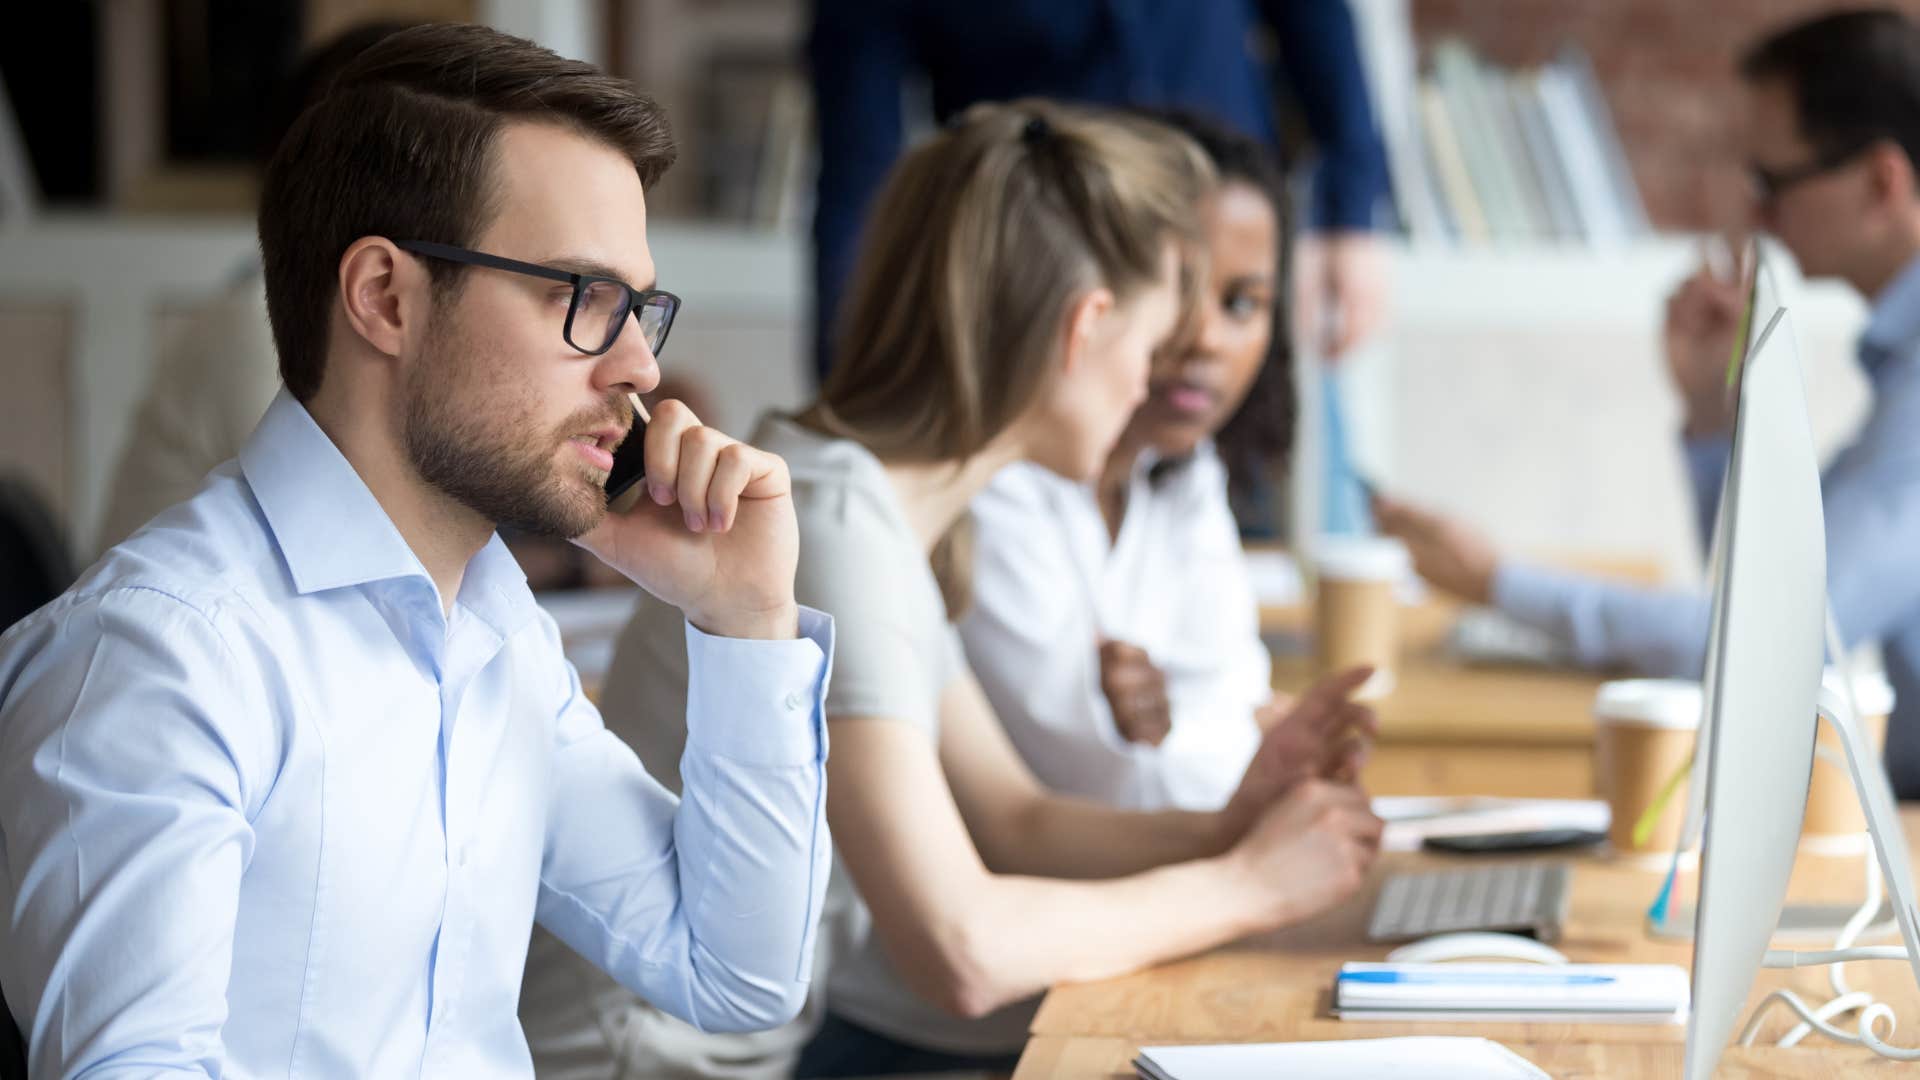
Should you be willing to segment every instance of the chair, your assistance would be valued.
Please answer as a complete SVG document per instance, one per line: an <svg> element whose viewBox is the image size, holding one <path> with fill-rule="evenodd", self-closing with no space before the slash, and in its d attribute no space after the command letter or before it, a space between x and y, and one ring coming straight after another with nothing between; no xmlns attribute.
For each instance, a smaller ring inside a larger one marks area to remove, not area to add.
<svg viewBox="0 0 1920 1080"><path fill-rule="evenodd" d="M0 1080L28 1080L28 1063L25 1041L14 1022L2 994L0 997Z"/></svg>
<svg viewBox="0 0 1920 1080"><path fill-rule="evenodd" d="M46 501L22 477L0 474L0 632L59 595L76 579L77 571L60 527Z"/></svg>

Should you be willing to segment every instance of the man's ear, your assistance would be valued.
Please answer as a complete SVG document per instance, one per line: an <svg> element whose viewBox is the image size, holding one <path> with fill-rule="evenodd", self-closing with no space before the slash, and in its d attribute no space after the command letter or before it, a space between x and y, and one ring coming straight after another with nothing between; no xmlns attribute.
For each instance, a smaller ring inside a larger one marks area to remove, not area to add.
<svg viewBox="0 0 1920 1080"><path fill-rule="evenodd" d="M347 325L376 351L387 356L399 356L412 323L425 321L429 290L426 271L419 261L383 237L364 237L351 244L340 259L338 270L339 295Z"/></svg>
<svg viewBox="0 0 1920 1080"><path fill-rule="evenodd" d="M1903 149L1892 140L1881 139L1866 150L1869 180L1876 203L1906 211L1920 194L1916 189L1915 166Z"/></svg>
<svg viewBox="0 0 1920 1080"><path fill-rule="evenodd" d="M1062 372L1069 374L1076 372L1083 363L1101 319L1115 307L1116 299L1111 290L1103 286L1081 293L1070 302L1062 322Z"/></svg>

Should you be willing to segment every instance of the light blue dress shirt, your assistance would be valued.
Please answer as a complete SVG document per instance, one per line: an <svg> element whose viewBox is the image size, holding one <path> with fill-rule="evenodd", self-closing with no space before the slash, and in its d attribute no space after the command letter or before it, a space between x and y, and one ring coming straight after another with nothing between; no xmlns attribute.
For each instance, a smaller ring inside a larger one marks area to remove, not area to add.
<svg viewBox="0 0 1920 1080"><path fill-rule="evenodd" d="M1908 265L1876 298L1857 351L1872 388L1872 408L1853 441L1828 465L1822 481L1830 600L1845 644L1880 641L1898 702L1890 727L1885 762L1896 790L1904 797L1920 797L1920 261ZM1702 671L1710 618L1710 598L1696 591L1636 588L1510 561L1499 568L1493 586L1494 604L1507 614L1559 636L1583 664L1626 666L1651 675L1697 678ZM1710 536L1731 449L1728 438L1688 440L1686 451L1703 536Z"/></svg>
<svg viewBox="0 0 1920 1080"><path fill-rule="evenodd" d="M239 457L213 472L203 490L103 557L71 590L0 638L0 985L28 1041L35 1076L528 1076L532 1066L514 1010L535 919L649 1001L708 1030L763 1029L791 1018L805 997L830 856L824 813L824 686L832 645L831 620L805 611L799 640L739 642L687 630L691 680L683 799L676 801L603 726L515 562L496 536L470 563L449 616L431 580L358 475L301 405L282 392Z"/></svg>

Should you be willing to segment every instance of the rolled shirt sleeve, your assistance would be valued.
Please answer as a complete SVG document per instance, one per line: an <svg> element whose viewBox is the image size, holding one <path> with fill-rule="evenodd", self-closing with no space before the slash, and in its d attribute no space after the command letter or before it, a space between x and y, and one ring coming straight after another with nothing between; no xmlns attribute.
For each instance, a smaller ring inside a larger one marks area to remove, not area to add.
<svg viewBox="0 0 1920 1080"><path fill-rule="evenodd" d="M1711 612L1708 596L1689 590L1643 588L1509 561L1496 571L1492 593L1493 606L1509 616L1554 635L1571 649L1578 664L1591 667L1624 666L1646 675L1679 678L1698 678L1703 667Z"/></svg>
<svg viewBox="0 0 1920 1080"><path fill-rule="evenodd" d="M1880 639L1904 623L1920 603L1920 574L1911 572L1913 539L1920 532L1920 455L1905 451L1911 436L1890 433L1891 414L1874 413L1858 441L1846 448L1822 477L1829 599L1846 646ZM1703 590L1645 588L1508 561L1496 571L1492 600L1501 612L1560 637L1584 666L1620 665L1651 676L1698 678L1703 667L1711 617L1711 596ZM1699 506L1703 536L1711 536L1732 448L1728 439L1686 440L1685 455Z"/></svg>
<svg viewBox="0 0 1920 1080"><path fill-rule="evenodd" d="M825 816L826 735L823 706L833 650L833 623L823 614L802 609L800 638L774 642L715 638L688 625L688 743L681 764L684 791L680 801L646 773L631 750L605 727L571 674L561 719L538 908L539 922L630 989L672 1014L708 1032L767 1029L792 1019L805 999L831 855Z"/></svg>

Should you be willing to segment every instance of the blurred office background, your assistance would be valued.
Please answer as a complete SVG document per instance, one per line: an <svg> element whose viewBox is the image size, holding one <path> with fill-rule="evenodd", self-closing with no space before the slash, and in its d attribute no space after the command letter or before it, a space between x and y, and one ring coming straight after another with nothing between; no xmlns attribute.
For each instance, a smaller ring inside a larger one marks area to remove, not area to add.
<svg viewBox="0 0 1920 1080"><path fill-rule="evenodd" d="M663 282L687 300L665 367L699 376L712 392L713 422L741 434L763 408L799 404L811 390L808 249L814 163L811 106L800 48L809 16L805 0L98 0L35 6L32 30L16 10L0 54L0 472L21 476L45 498L75 560L90 561L128 418L160 353L194 305L233 281L254 250L249 159L271 88L302 46L368 18L481 20L633 78L667 105L683 142L682 161L653 194L651 239ZM1784 20L1833 5L1809 0L1352 0L1393 178L1393 315L1387 331L1349 364L1360 461L1383 484L1483 522L1499 543L1529 552L1653 557L1678 579L1697 575L1697 550L1657 337L1664 295L1698 258L1699 237L1737 225L1747 203L1742 163L1733 156L1734 57L1748 40ZM1808 363L1818 436L1831 448L1865 402L1850 343L1865 313L1836 283L1789 283ZM907 86L908 116L929 114ZM1294 164L1310 167L1311 147L1298 146Z"/></svg>

